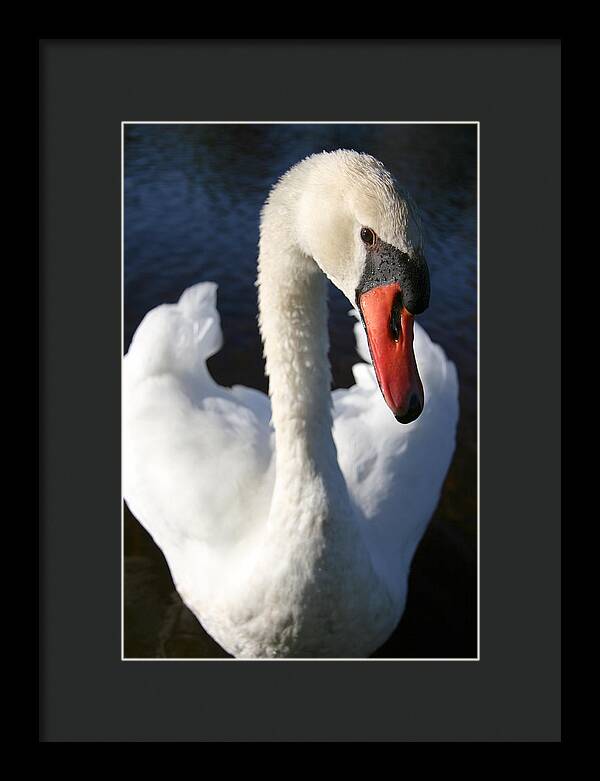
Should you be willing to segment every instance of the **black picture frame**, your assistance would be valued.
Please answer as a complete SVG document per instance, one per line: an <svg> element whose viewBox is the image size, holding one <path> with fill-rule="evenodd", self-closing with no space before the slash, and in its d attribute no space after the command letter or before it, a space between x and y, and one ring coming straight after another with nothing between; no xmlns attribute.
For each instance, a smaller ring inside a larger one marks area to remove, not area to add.
<svg viewBox="0 0 600 781"><path fill-rule="evenodd" d="M40 399L40 739L45 741L560 741L560 435L560 309L548 303L560 301L561 46L559 40L422 41L244 40L41 40L39 44L40 88ZM121 275L121 121L165 120L414 120L479 121L481 146L480 356L481 656L480 662L296 662L129 663L121 661L121 496L120 447Z"/></svg>

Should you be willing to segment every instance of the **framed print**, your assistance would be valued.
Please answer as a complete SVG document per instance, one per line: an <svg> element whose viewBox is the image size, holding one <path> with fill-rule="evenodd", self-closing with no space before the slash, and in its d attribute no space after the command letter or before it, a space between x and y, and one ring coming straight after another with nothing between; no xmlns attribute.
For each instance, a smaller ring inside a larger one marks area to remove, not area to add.
<svg viewBox="0 0 600 781"><path fill-rule="evenodd" d="M559 418L558 323L543 318L544 303L560 296L560 41L538 41L48 40L40 41L42 522L40 740L51 741L560 741L560 589L559 442L548 436L549 421Z"/></svg>

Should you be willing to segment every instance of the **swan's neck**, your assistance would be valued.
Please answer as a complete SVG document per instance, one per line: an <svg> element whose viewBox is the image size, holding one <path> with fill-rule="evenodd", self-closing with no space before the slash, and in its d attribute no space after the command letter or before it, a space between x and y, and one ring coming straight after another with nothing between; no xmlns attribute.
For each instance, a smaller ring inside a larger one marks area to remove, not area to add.
<svg viewBox="0 0 600 781"><path fill-rule="evenodd" d="M293 247L268 242L268 230L263 230L259 263L259 299L261 332L263 336L273 420L276 434L277 479L305 479L307 474L322 475L329 481L339 481L341 477L332 433L331 378L328 354L326 279L314 261Z"/></svg>
<svg viewBox="0 0 600 781"><path fill-rule="evenodd" d="M301 604L302 620L318 638L337 632L347 637L352 627L372 621L374 607L383 628L397 618L387 587L375 570L361 532L357 515L339 464L332 429L331 375L328 357L326 278L313 259L304 254L293 240L293 214L288 204L275 199L265 208L261 225L258 284L261 334L263 338L276 443L276 477L262 551L271 551L271 562L276 571L282 572L282 591L294 609Z"/></svg>

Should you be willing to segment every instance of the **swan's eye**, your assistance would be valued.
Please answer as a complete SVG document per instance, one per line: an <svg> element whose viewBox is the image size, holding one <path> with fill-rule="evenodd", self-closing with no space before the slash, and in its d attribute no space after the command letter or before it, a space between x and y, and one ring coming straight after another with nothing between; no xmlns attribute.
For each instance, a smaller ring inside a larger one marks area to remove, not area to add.
<svg viewBox="0 0 600 781"><path fill-rule="evenodd" d="M376 234L369 228L363 227L360 234L362 241L369 246L373 246L376 242Z"/></svg>

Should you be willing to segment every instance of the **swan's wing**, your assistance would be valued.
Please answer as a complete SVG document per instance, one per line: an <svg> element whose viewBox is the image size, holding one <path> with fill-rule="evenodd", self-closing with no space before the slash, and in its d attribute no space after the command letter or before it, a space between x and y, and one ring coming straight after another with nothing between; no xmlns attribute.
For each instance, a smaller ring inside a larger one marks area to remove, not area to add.
<svg viewBox="0 0 600 781"><path fill-rule="evenodd" d="M361 324L357 323L355 329L358 352L365 362L354 365L355 386L334 391L334 432L340 464L352 496L364 519L364 532L374 559L392 584L397 573L407 570L415 549L437 504L455 446L455 434L458 417L458 382L456 368L446 357L441 347L433 343L422 327L414 323L414 350L425 393L425 405L421 416L410 424L402 425L394 419L380 392L372 365L365 333Z"/></svg>
<svg viewBox="0 0 600 781"><path fill-rule="evenodd" d="M236 546L268 512L273 480L272 458L273 448L269 401L265 395L248 388L224 388L214 382L206 367L206 359L219 350L222 343L220 320L215 304L216 284L201 283L185 291L177 304L160 306L147 314L135 334L123 364L123 474L124 496L132 511L165 552L194 550L208 542L213 549Z"/></svg>

